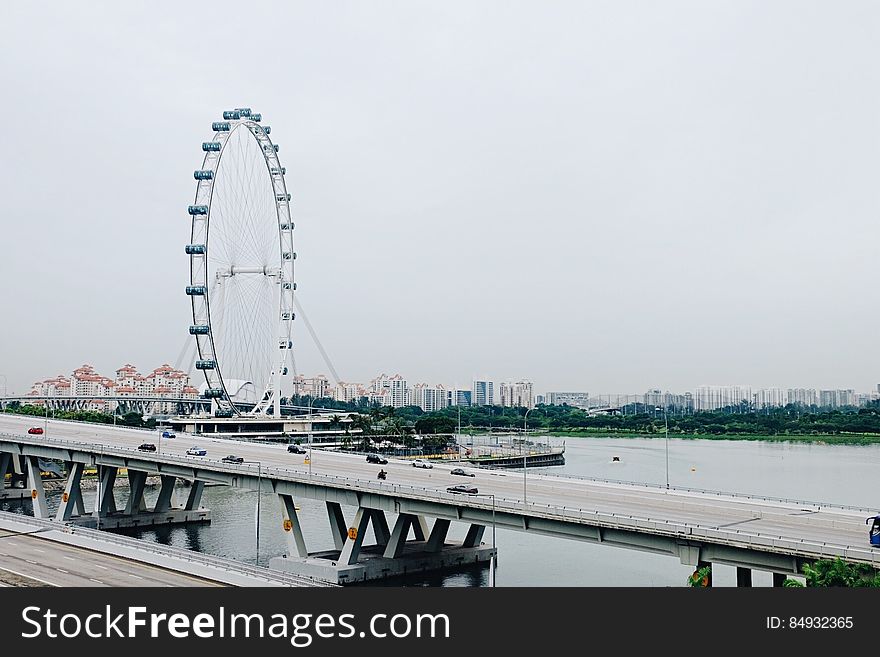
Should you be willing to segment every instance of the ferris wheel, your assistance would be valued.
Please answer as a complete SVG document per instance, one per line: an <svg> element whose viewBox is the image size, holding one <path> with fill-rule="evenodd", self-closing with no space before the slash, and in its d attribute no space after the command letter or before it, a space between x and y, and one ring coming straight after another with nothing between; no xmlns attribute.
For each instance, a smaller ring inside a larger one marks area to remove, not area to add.
<svg viewBox="0 0 880 657"><path fill-rule="evenodd" d="M291 196L286 187L285 170L278 157L279 146L270 140L270 127L262 124L262 116L245 107L223 112L223 120L212 123L213 139L202 143L204 158L201 168L195 171L196 191L194 203L187 208L192 222L191 239L185 250L190 258L190 283L185 290L191 300L193 322L188 331L196 339L198 354L195 368L204 373L206 384L202 397L212 400L212 409L217 417L272 414L280 418L281 381L291 359L295 282Z"/></svg>

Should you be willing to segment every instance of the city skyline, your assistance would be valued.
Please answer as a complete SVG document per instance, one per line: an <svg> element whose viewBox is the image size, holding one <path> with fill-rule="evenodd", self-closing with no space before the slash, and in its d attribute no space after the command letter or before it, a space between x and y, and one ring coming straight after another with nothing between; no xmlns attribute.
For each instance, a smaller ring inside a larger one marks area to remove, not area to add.
<svg viewBox="0 0 880 657"><path fill-rule="evenodd" d="M279 6L274 18L290 29L290 38L267 43L258 34L209 16L212 37L265 58L258 70L251 57L229 57L221 83L204 75L205 56L195 35L205 31L205 11L198 6L175 6L174 21L139 6L7 7L0 28L4 88L28 119L29 130L9 131L0 167L6 183L0 206L5 238L0 245L0 279L34 292L19 295L0 339L0 386L22 392L37 372L74 369L86 354L102 370L124 361L161 362L189 345L190 308L185 293L193 172L219 109L251 105L264 112L281 147L294 200L298 297L343 379L364 380L390 362L438 382L490 370L501 381L529 377L536 389L682 390L699 382L750 381L756 386L871 389L879 371L871 352L880 306L864 299L877 264L871 247L880 237L876 199L879 87L874 81L874 39L851 28L853 16L837 8L747 1L721 6L679 2L643 7L566 5L538 12L525 3L483 3L466 8L377 3ZM311 372L325 366L298 319L295 323L297 369ZM880 17L880 7L857 1L860 25ZM52 170L51 186L36 199L32 187ZM212 14L234 12L240 5L216 2Z"/></svg>

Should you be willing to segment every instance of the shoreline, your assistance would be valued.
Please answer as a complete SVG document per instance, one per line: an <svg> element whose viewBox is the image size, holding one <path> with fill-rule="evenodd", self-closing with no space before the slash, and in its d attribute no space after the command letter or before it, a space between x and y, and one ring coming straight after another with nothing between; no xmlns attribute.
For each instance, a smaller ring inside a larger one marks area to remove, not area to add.
<svg viewBox="0 0 880 657"><path fill-rule="evenodd" d="M871 445L880 444L880 434L862 434L850 433L828 434L738 434L731 433L717 434L690 434L669 432L669 437L683 440L736 441L785 442L797 444L852 445ZM606 429L602 430L547 431L531 434L537 436L545 436L553 438L586 438L609 439L640 438L657 439L664 440L665 434L661 432L615 431ZM490 434L486 432L479 432L468 434L463 432L464 435L472 435L485 436Z"/></svg>

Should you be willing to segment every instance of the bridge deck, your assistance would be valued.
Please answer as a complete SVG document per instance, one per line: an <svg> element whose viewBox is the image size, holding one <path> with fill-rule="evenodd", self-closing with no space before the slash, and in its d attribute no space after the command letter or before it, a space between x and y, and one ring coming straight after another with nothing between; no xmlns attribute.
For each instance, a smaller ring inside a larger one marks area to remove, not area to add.
<svg viewBox="0 0 880 657"><path fill-rule="evenodd" d="M450 475L451 466L440 464L429 470L416 469L407 461L392 460L382 467L389 473L386 481L376 481L380 466L366 463L362 456L315 450L310 467L302 455L290 454L283 445L269 445L178 434L175 439L162 439L159 454L135 451L142 441L158 443L155 432L49 420L46 436L29 436L25 433L33 418L7 415L0 417L0 448L11 449L13 444L46 447L45 456L65 445L100 457L105 464L113 457L146 468L255 488L260 474L262 489L379 508L487 523L493 504L498 526L651 549L649 542L640 546L635 534L660 537L667 542L709 544L788 556L798 559L840 555L852 561L880 564L880 552L869 547L864 519L874 511L849 507L731 495L528 473L524 500L523 472L470 469L475 478ZM457 484L476 485L479 496L447 494L446 487ZM184 452L195 444L208 449L207 457L187 457ZM256 464L231 465L219 460L232 453Z"/></svg>

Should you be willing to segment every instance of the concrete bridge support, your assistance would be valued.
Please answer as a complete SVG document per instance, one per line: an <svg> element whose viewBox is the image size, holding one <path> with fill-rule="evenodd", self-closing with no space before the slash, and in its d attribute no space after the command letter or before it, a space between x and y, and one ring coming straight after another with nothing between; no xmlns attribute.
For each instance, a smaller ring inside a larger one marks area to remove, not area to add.
<svg viewBox="0 0 880 657"><path fill-rule="evenodd" d="M85 509L81 487L81 479L84 469L84 464L80 463L67 462L66 467L68 475L60 505L56 513L56 520L63 522L69 521L75 516L85 516Z"/></svg>
<svg viewBox="0 0 880 657"><path fill-rule="evenodd" d="M451 543L446 540L451 523L449 519L437 518L432 527L423 515L399 513L390 529L385 510L376 508L358 507L350 524L346 522L340 503L327 501L326 505L335 550L308 553L293 499L290 495L279 494L289 554L271 559L269 567L345 584L385 578L415 572L448 569L476 563L489 562L494 553L494 548L483 545L481 541L485 529L483 525L472 524L463 543ZM367 546L366 541L370 527L375 537L375 542Z"/></svg>
<svg viewBox="0 0 880 657"><path fill-rule="evenodd" d="M5 500L30 498L32 489L27 486L27 481L26 466L23 465L25 458L7 453L0 453L0 501ZM8 486L6 479L7 475L9 477Z"/></svg>
<svg viewBox="0 0 880 657"><path fill-rule="evenodd" d="M41 519L48 519L50 518L45 491L42 480L38 457L29 455L26 459L27 473L31 488L31 495L34 517Z"/></svg>

